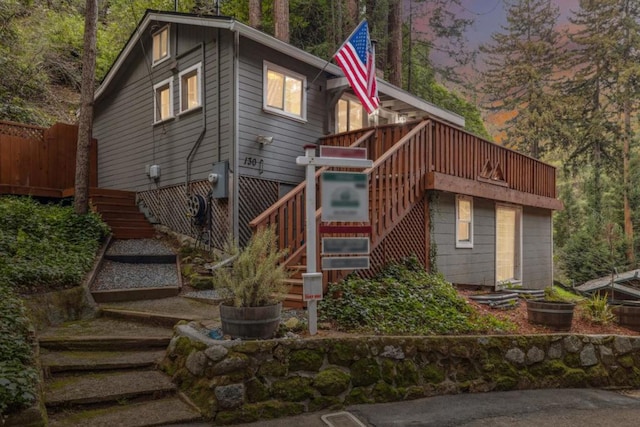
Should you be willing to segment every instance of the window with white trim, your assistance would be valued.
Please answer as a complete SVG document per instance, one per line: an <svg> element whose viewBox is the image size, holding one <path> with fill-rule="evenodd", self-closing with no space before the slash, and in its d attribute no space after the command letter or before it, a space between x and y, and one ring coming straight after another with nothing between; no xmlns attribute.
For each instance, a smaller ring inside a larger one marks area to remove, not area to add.
<svg viewBox="0 0 640 427"><path fill-rule="evenodd" d="M355 99L347 98L341 98L336 105L336 132L340 133L360 129L364 127L364 122L365 114L361 103Z"/></svg>
<svg viewBox="0 0 640 427"><path fill-rule="evenodd" d="M456 248L473 248L473 200L470 196L456 195Z"/></svg>
<svg viewBox="0 0 640 427"><path fill-rule="evenodd" d="M155 107L154 112L154 122L157 123L170 119L174 117L173 98L173 82L171 77L155 85L154 86L154 103Z"/></svg>
<svg viewBox="0 0 640 427"><path fill-rule="evenodd" d="M201 64L199 63L179 73L179 80L180 84L179 88L180 96L180 112L182 113L197 108L201 106Z"/></svg>
<svg viewBox="0 0 640 427"><path fill-rule="evenodd" d="M522 211L519 207L504 205L496 205L496 280L498 283L511 282L517 282L521 280L521 246L522 236L521 221Z"/></svg>
<svg viewBox="0 0 640 427"><path fill-rule="evenodd" d="M306 120L306 77L271 63L264 61L263 102L263 106L264 110L270 112L298 119Z"/></svg>
<svg viewBox="0 0 640 427"><path fill-rule="evenodd" d="M169 43L169 26L167 25L152 35L153 41L153 65L154 65L168 58L170 54Z"/></svg>

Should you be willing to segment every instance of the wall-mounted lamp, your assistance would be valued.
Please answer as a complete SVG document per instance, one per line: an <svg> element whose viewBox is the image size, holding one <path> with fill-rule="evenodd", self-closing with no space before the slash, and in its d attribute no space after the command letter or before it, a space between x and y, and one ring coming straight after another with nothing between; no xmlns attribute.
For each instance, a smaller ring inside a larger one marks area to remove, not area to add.
<svg viewBox="0 0 640 427"><path fill-rule="evenodd" d="M256 138L256 142L265 145L271 144L273 141L273 137L271 136L258 135Z"/></svg>
<svg viewBox="0 0 640 427"><path fill-rule="evenodd" d="M407 116L403 114L398 117L398 122L402 124L406 123L407 121Z"/></svg>

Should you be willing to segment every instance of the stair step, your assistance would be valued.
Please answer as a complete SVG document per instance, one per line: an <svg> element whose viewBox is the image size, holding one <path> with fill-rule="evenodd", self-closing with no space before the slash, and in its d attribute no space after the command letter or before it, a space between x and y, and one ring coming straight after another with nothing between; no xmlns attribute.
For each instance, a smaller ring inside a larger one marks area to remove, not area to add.
<svg viewBox="0 0 640 427"><path fill-rule="evenodd" d="M91 291L92 296L97 303L107 303L129 301L135 301L157 299L172 297L179 295L180 291L180 286L174 286L152 287L108 290L95 290Z"/></svg>
<svg viewBox="0 0 640 427"><path fill-rule="evenodd" d="M112 233L114 238L121 239L136 239L151 238L155 236L155 229L140 228L132 227L112 227Z"/></svg>
<svg viewBox="0 0 640 427"><path fill-rule="evenodd" d="M92 202L98 212L141 212L136 205L132 203L129 203L125 200L120 201L116 200L108 200L106 201Z"/></svg>
<svg viewBox="0 0 640 427"><path fill-rule="evenodd" d="M170 264L175 265L177 258L176 254L168 255L170 254L160 255L151 255L147 254L143 255L111 255L107 253L104 258L111 261L120 263L137 264Z"/></svg>
<svg viewBox="0 0 640 427"><path fill-rule="evenodd" d="M306 272L307 268L307 266L305 265L289 265L291 266L287 266L287 269L294 272Z"/></svg>
<svg viewBox="0 0 640 427"><path fill-rule="evenodd" d="M161 361L165 354L165 350L141 351L56 351L50 351L42 348L41 353L41 361L44 369L50 373L56 373L72 371L106 370L141 369L155 367L159 361Z"/></svg>
<svg viewBox="0 0 640 427"><path fill-rule="evenodd" d="M114 189L101 188L95 187L91 187L89 191L90 196L108 196L122 198L131 198L134 202L136 193L131 191Z"/></svg>
<svg viewBox="0 0 640 427"><path fill-rule="evenodd" d="M303 286L303 279L301 278L289 278L284 280L284 283L293 286Z"/></svg>
<svg viewBox="0 0 640 427"><path fill-rule="evenodd" d="M140 350L166 348L171 340L173 334L171 329L167 329L166 336L147 337L143 336L106 335L88 336L68 337L41 337L38 341L41 348L51 350L74 351L78 350L91 351L96 350L117 351Z"/></svg>
<svg viewBox="0 0 640 427"><path fill-rule="evenodd" d="M108 308L103 308L101 311L102 316L113 319L126 320L173 328L175 324L183 320L191 321L204 320L204 318L193 314L164 314L149 312Z"/></svg>
<svg viewBox="0 0 640 427"><path fill-rule="evenodd" d="M116 217L102 216L104 221L108 223L110 227L148 227L152 227L151 223L141 214L139 215L131 216L131 218L124 218Z"/></svg>
<svg viewBox="0 0 640 427"><path fill-rule="evenodd" d="M49 425L53 427L63 426L84 427L139 427L157 425L180 425L201 420L200 414L192 407L176 397L170 397L157 400L114 406L104 409L93 409L81 411L73 411L55 414L49 417Z"/></svg>
<svg viewBox="0 0 640 427"><path fill-rule="evenodd" d="M154 371L136 371L128 372L74 376L61 376L45 382L45 405L49 408L64 406L91 404L107 402L114 402L146 396L157 396L176 391L176 387L168 376L160 372Z"/></svg>

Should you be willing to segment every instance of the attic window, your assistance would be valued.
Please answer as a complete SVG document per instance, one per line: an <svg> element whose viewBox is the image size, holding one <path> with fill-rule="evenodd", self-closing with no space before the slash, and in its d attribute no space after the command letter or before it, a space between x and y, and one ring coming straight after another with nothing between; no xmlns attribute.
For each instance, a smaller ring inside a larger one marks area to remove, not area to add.
<svg viewBox="0 0 640 427"><path fill-rule="evenodd" d="M169 26L165 26L160 30L153 34L153 63L154 65L168 58L169 56Z"/></svg>
<svg viewBox="0 0 640 427"><path fill-rule="evenodd" d="M289 117L299 119L306 120L306 92L304 89L306 85L306 77L290 71L271 63L264 62L264 83L263 106L264 110L270 112Z"/></svg>
<svg viewBox="0 0 640 427"><path fill-rule="evenodd" d="M201 64L197 64L181 72L179 76L180 86L180 111L185 112L201 106Z"/></svg>
<svg viewBox="0 0 640 427"><path fill-rule="evenodd" d="M154 110L154 122L157 123L173 118L174 114L173 105L173 82L171 78L169 78L155 85L154 86L154 103L156 108Z"/></svg>

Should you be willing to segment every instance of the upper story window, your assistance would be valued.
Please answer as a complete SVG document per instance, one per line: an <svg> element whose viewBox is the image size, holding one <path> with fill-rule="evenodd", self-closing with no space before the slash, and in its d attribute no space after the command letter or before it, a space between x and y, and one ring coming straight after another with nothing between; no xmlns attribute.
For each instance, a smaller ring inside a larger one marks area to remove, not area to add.
<svg viewBox="0 0 640 427"><path fill-rule="evenodd" d="M304 89L306 86L306 77L270 63L264 61L264 83L263 106L264 110L289 117L299 119L306 120L306 92Z"/></svg>
<svg viewBox="0 0 640 427"><path fill-rule="evenodd" d="M155 85L154 86L154 103L155 107L154 112L154 122L157 123L170 119L174 117L173 100L173 81L171 77Z"/></svg>
<svg viewBox="0 0 640 427"><path fill-rule="evenodd" d="M168 58L169 56L169 26L167 25L157 32L153 34L153 63L154 65Z"/></svg>
<svg viewBox="0 0 640 427"><path fill-rule="evenodd" d="M473 248L473 198L466 196L458 195L456 198L456 248Z"/></svg>
<svg viewBox="0 0 640 427"><path fill-rule="evenodd" d="M197 64L179 73L179 79L180 85L179 89L180 93L180 112L185 112L197 108L201 106L201 64Z"/></svg>
<svg viewBox="0 0 640 427"><path fill-rule="evenodd" d="M361 103L355 99L345 98L339 100L336 106L336 130L338 133L361 129L364 125L364 120L365 114Z"/></svg>

